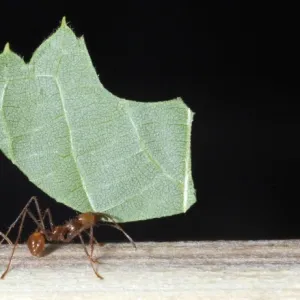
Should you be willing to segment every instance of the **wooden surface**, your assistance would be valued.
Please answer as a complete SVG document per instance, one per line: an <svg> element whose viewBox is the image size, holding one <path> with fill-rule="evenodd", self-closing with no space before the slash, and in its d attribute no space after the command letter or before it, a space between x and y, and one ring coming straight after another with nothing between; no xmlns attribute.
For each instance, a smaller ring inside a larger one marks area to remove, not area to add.
<svg viewBox="0 0 300 300"><path fill-rule="evenodd" d="M0 281L0 300L21 299L45 299L49 300L60 299L76 300L83 299L87 300L102 299L252 299L300 299L300 241L271 241L221 242L188 242L166 243L137 243L138 250L134 250L130 244L114 244L106 245L96 252L100 258L101 263L98 267L100 274L104 276L104 280L100 280L95 276L87 259L81 245L64 245L56 249L50 246L49 253L43 258L32 257L24 245L19 245L12 264L12 268L5 279ZM0 249L0 271L4 270L12 246L2 245Z"/></svg>

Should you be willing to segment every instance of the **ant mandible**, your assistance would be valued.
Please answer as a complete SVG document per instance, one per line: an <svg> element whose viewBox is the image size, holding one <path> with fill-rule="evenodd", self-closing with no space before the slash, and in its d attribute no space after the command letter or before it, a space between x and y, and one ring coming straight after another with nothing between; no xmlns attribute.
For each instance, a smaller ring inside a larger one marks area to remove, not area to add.
<svg viewBox="0 0 300 300"><path fill-rule="evenodd" d="M74 218L70 220L63 225L54 225L51 213L49 209L46 209L43 214L42 214L38 201L36 197L31 197L30 199L14 222L9 227L5 235L1 231L0 234L2 236L1 245L4 240L13 246L7 267L0 278L4 279L9 270L15 251L21 235L25 218L28 215L34 222L37 226L37 230L30 235L27 241L27 245L32 255L35 256L41 257L45 249L45 244L46 240L49 242L57 242L68 243L78 237L90 262L94 272L98 278L103 279L103 278L96 270L93 263L98 263L98 261L93 259L94 244L99 244L95 238L93 232L93 227L98 224L111 226L121 231L136 249L136 245L132 239L114 220L110 215L103 213L88 212L79 214ZM21 218L17 238L14 244L9 240L8 235L11 230ZM88 234L89 238L90 252L89 254L83 238L82 233ZM29 207L32 202L34 202L38 216L38 220L34 215L29 208ZM47 216L48 218L50 226L50 230L46 228L44 221Z"/></svg>

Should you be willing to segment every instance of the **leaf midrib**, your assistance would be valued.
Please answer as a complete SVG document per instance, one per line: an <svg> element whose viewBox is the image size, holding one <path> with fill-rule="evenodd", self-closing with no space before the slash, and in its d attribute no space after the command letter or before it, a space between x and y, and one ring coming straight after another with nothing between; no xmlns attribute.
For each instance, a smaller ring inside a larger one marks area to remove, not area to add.
<svg viewBox="0 0 300 300"><path fill-rule="evenodd" d="M81 184L86 196L90 206L95 212L95 209L92 202L87 189L85 181L82 175L81 174L76 158L73 140L71 132L71 128L69 119L65 104L65 100L63 94L60 83L58 78L52 75L48 75L43 77L52 77L56 84L58 89L61 102L62 108L65 118L66 124L68 129L70 148L71 156L72 156L76 170L78 174Z"/></svg>

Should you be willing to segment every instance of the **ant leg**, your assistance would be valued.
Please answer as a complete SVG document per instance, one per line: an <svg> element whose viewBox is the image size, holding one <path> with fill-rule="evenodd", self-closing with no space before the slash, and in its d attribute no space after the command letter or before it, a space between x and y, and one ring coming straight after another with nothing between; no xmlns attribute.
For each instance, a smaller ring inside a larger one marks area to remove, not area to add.
<svg viewBox="0 0 300 300"><path fill-rule="evenodd" d="M107 215L105 215L101 213L98 214L102 216L104 215L108 220L112 220L110 221L114 223L113 224L105 223L101 223L97 225L104 225L113 227L117 229L123 233L133 246L136 250L137 249L136 245L132 238L114 221L113 218ZM83 227L75 231L64 240L62 242L68 243L72 241L73 239L84 231L87 230Z"/></svg>
<svg viewBox="0 0 300 300"><path fill-rule="evenodd" d="M90 243L89 241L91 251L90 253L91 259L93 256L94 246L94 242L93 238L94 238L93 230L93 226L91 226L90 229Z"/></svg>
<svg viewBox="0 0 300 300"><path fill-rule="evenodd" d="M87 229L83 227L71 233L68 237L63 240L61 240L62 242L67 243L71 242L74 238L78 236Z"/></svg>
<svg viewBox="0 0 300 300"><path fill-rule="evenodd" d="M91 226L90 229L90 233L88 234L90 237L90 243L89 241L91 251L90 254L90 256L93 262L99 263L98 261L93 259L94 246L94 242L95 240L98 245L98 243L94 236L93 230L93 226Z"/></svg>
<svg viewBox="0 0 300 300"><path fill-rule="evenodd" d="M10 239L6 236L0 231L0 235L3 239L4 240L9 244L12 246L13 246L13 244Z"/></svg>
<svg viewBox="0 0 300 300"><path fill-rule="evenodd" d="M86 234L90 237L90 245L92 245L91 249L92 248L93 250L93 242L95 242L100 248L100 244L97 241L93 235L93 231L90 232L92 233L88 233L84 227L72 233L70 236L65 239L61 240L61 242L66 243L68 243L72 241L75 237L79 236L79 237L84 248L84 250L90 261L94 263L98 263L98 261L93 259L91 255L88 252L87 248L85 244L82 236L82 232Z"/></svg>
<svg viewBox="0 0 300 300"><path fill-rule="evenodd" d="M25 213L28 211L28 208L31 203L34 202L36 207L37 212L40 219L41 221L42 217L41 212L38 202L38 200L34 195L33 198L32 196L24 207L19 215L16 219L9 227L5 235L5 236L9 236L8 235L12 229L13 229L19 220L23 215ZM33 220L38 224L39 222L33 216ZM43 221L42 224L42 229L45 230L45 227ZM1 239L0 244L2 244L4 240L4 238Z"/></svg>
<svg viewBox="0 0 300 300"><path fill-rule="evenodd" d="M92 239L94 242L99 248L103 246L105 244L103 243L99 243L96 238L86 231L84 231L82 232L89 236L90 240ZM94 263L98 263L100 262L92 257L92 252L91 255L90 255Z"/></svg>
<svg viewBox="0 0 300 300"><path fill-rule="evenodd" d="M104 243L99 243L95 237L93 237L94 242L99 248L104 246L106 244ZM90 233L86 232L88 231L83 231L84 233L90 237L91 237Z"/></svg>
<svg viewBox="0 0 300 300"><path fill-rule="evenodd" d="M110 221L114 224L106 223L100 223L97 225L103 225L113 227L117 229L123 233L127 239L128 239L135 249L137 249L136 245L132 238L125 232L119 224L115 222L115 221L111 216L107 214L99 213L98 216L103 217L108 221Z"/></svg>
<svg viewBox="0 0 300 300"><path fill-rule="evenodd" d="M31 204L32 200L33 202L35 197L31 197L30 199L22 210L21 212L14 222L11 224L6 233L5 236L9 236L8 235L10 232L13 227L14 229L14 227L19 220L22 215L23 215L27 208L30 204ZM0 242L1 245L4 240L4 237Z"/></svg>
<svg viewBox="0 0 300 300"><path fill-rule="evenodd" d="M48 216L48 220L50 225L51 232L53 232L54 226L54 225L51 212L49 208L47 208L44 212L43 217L42 215L42 220L44 221L46 217L47 216Z"/></svg>
<svg viewBox="0 0 300 300"><path fill-rule="evenodd" d="M93 230L90 230L91 233L89 233L85 230L87 229L83 227L75 231L65 239L61 240L61 242L68 243L78 236L80 236L79 237L87 255L91 261L96 262L98 262L97 261L93 259L91 255L88 252L85 244L81 233L83 232L89 235L90 239L91 253L93 253L93 249L94 247L93 243L95 240L98 245L99 245L97 241L94 237L93 234ZM91 226L90 228L92 228Z"/></svg>
<svg viewBox="0 0 300 300"><path fill-rule="evenodd" d="M13 247L10 258L9 257L9 261L6 269L1 276L1 280L2 278L3 280L6 275L10 267L15 250L17 245L20 238L23 227L24 222L26 214L26 211L24 211L21 219L21 223L20 224L18 233L17 238Z"/></svg>
<svg viewBox="0 0 300 300"><path fill-rule="evenodd" d="M137 249L135 242L133 240L122 228L114 219L114 218L107 214L103 213L96 213L94 214L98 216L98 220L104 219L105 221L113 223L114 224L105 223L101 223L98 225L104 225L113 227L117 229L123 233L127 239L128 239L135 249Z"/></svg>
<svg viewBox="0 0 300 300"><path fill-rule="evenodd" d="M83 239L82 234L77 235L80 237L82 245L83 245L84 249L84 250L86 254L93 263L99 263L99 261L93 258L92 255L92 251L90 255L87 248L87 247ZM97 241L94 237L92 238L91 239L91 235L85 231L82 232L86 233L90 238L90 244L92 240L93 241L96 243L97 243Z"/></svg>
<svg viewBox="0 0 300 300"><path fill-rule="evenodd" d="M98 261L93 259L94 243L94 238L95 240L93 233L93 226L91 226L90 229L90 233L87 233L87 231L82 231L88 234L90 238L89 241L89 245L91 250L89 255L89 252L88 254L87 248L84 243L85 250L87 255L89 256L93 263L98 263ZM83 242L82 236L81 234L78 235L81 237L81 238Z"/></svg>
<svg viewBox="0 0 300 300"><path fill-rule="evenodd" d="M98 272L95 268L93 263L95 262L88 252L81 233L78 234L78 235L81 241L81 243L83 246L86 254L89 260L93 270L95 274L98 278L103 279L103 278ZM91 237L90 239L92 242L93 245L93 240Z"/></svg>
<svg viewBox="0 0 300 300"><path fill-rule="evenodd" d="M49 224L50 224L51 232L53 231L54 223L53 225L52 215L50 210L48 207L44 212L42 216L41 210L38 203L37 199L34 199L35 205L36 205L36 209L40 221L37 220L32 212L27 208L27 212L29 215L37 225L38 229L42 231L48 241L50 237L47 230L46 231L45 221L44 221L47 215L48 216Z"/></svg>
<svg viewBox="0 0 300 300"><path fill-rule="evenodd" d="M113 227L117 229L122 232L132 245L136 250L137 248L137 247L135 243L131 237L117 224L118 225L106 223L101 223L97 225L102 226L108 226Z"/></svg>
<svg viewBox="0 0 300 300"><path fill-rule="evenodd" d="M45 236L47 240L49 240L49 236L47 230L45 229L44 220L44 215L40 221L38 221L32 212L28 209L27 208L27 213L37 226L37 229L35 230L39 229L41 233L42 232Z"/></svg>
<svg viewBox="0 0 300 300"><path fill-rule="evenodd" d="M6 275L9 269L19 240L21 236L21 233L23 229L25 218L28 215L34 222L40 230L44 231L43 228L45 228L43 221L39 222L34 215L28 208L28 204L22 211L20 215L18 216L17 221L21 218L21 222L20 223L17 237L12 250L6 270L5 270L0 278L3 279ZM8 241L9 240L7 236L8 235L3 235L1 232L1 235L3 238L1 242L4 240ZM16 221L15 221L9 230L15 226ZM46 237L46 232L47 231L43 232L45 235Z"/></svg>
<svg viewBox="0 0 300 300"><path fill-rule="evenodd" d="M136 245L132 238L117 224L116 223L114 224L106 224L104 225L108 225L117 229L122 232L125 236L130 242L135 249L137 249Z"/></svg>

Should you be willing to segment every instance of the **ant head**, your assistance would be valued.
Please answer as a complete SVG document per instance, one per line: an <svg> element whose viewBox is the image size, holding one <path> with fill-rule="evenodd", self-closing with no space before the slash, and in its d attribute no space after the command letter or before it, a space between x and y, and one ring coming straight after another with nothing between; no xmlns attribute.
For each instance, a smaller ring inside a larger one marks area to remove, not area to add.
<svg viewBox="0 0 300 300"><path fill-rule="evenodd" d="M88 212L80 214L77 217L77 219L82 226L89 227L94 226L97 220L96 221L96 217L95 213L91 212Z"/></svg>
<svg viewBox="0 0 300 300"><path fill-rule="evenodd" d="M43 253L45 246L45 238L43 233L39 232L33 232L28 239L27 244L28 247L30 251L33 256L41 256L42 252Z"/></svg>

